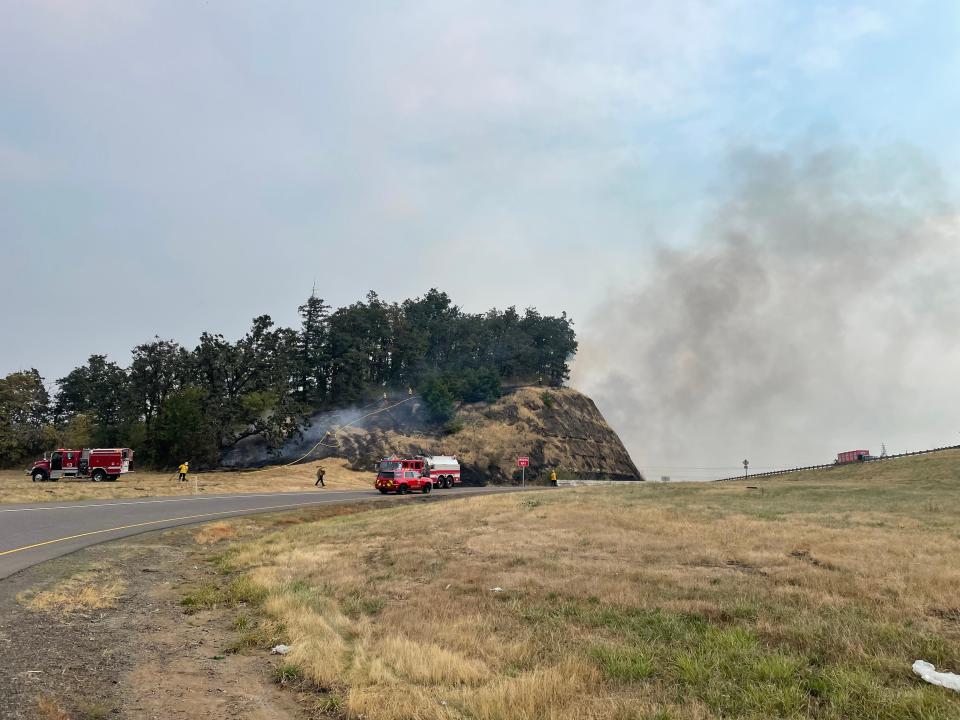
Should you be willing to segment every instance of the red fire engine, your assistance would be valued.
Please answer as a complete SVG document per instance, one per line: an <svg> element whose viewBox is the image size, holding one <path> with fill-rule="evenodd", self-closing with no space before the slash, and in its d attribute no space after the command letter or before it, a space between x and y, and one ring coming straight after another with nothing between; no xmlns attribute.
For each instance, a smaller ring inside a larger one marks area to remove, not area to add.
<svg viewBox="0 0 960 720"><path fill-rule="evenodd" d="M417 456L406 458L394 456L380 460L375 487L383 494L393 491L403 495L416 489L425 494L430 492L435 487L448 489L460 483L460 464L455 456Z"/></svg>
<svg viewBox="0 0 960 720"><path fill-rule="evenodd" d="M44 458L36 461L26 474L31 475L33 482L56 481L62 478L90 478L94 481L115 481L120 475L131 471L134 452L128 448L82 448L77 450L60 448L50 453L45 453Z"/></svg>

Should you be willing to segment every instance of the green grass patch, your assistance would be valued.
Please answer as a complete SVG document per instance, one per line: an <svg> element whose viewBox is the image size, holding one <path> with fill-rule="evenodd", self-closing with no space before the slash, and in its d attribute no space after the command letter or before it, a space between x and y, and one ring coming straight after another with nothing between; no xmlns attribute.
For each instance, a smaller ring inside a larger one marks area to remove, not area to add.
<svg viewBox="0 0 960 720"><path fill-rule="evenodd" d="M343 613L352 619L356 619L362 615L371 616L377 615L383 608L387 602L380 596L370 595L359 589L354 589L344 595L340 600L340 607Z"/></svg>
<svg viewBox="0 0 960 720"><path fill-rule="evenodd" d="M268 594L267 590L253 583L249 578L242 576L231 581L223 586L211 583L203 585L185 596L181 601L182 606L193 611L218 607L233 607L243 604L257 605L263 601Z"/></svg>
<svg viewBox="0 0 960 720"><path fill-rule="evenodd" d="M305 680L305 674L303 668L298 665L291 663L283 663L276 667L273 674L274 680L277 684L284 685L298 686L303 684Z"/></svg>
<svg viewBox="0 0 960 720"><path fill-rule="evenodd" d="M904 627L892 628L838 611L801 643L761 637L753 627L759 610L751 606L735 606L721 614L722 622L711 621L701 615L623 606L599 606L590 598L577 602L552 594L546 603L517 609L521 617L548 635L572 624L599 632L606 640L584 647L583 653L594 661L608 682L623 684L654 680L671 688L679 705L696 697L721 718L863 718L943 720L955 717L956 707L946 693L911 685L907 658L951 655L949 643ZM877 655L857 656L850 647L823 653L828 634L837 642L851 645L858 642L874 647ZM802 624L791 627L793 633L804 634Z"/></svg>
<svg viewBox="0 0 960 720"><path fill-rule="evenodd" d="M599 645L590 649L590 654L598 663L602 671L607 678L620 682L634 682L646 679L654 675L656 665L653 659L647 654L635 648L614 647L605 645Z"/></svg>

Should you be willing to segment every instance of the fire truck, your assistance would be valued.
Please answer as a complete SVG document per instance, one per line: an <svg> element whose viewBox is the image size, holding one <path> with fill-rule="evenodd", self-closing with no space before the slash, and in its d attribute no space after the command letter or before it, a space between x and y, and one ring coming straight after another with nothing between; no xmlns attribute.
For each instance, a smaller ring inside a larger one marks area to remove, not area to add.
<svg viewBox="0 0 960 720"><path fill-rule="evenodd" d="M380 460L378 467L378 472L375 487L383 494L390 492L404 494L418 490L426 495L435 487L448 489L461 482L460 466L456 456L417 456L405 458L394 456Z"/></svg>
<svg viewBox="0 0 960 720"><path fill-rule="evenodd" d="M92 448L70 449L59 448L51 453L45 453L44 458L36 461L26 473L31 476L34 482L57 481L63 478L89 478L96 482L117 480L119 476L132 471L133 451L128 448Z"/></svg>

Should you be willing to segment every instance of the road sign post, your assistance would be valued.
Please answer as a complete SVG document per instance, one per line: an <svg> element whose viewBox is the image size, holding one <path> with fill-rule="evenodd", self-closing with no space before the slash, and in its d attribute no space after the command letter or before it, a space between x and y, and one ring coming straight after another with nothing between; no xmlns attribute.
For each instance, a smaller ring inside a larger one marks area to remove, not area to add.
<svg viewBox="0 0 960 720"><path fill-rule="evenodd" d="M517 465L521 468L522 478L522 486L525 486L525 470L529 465L529 457L525 456L519 456L517 459Z"/></svg>

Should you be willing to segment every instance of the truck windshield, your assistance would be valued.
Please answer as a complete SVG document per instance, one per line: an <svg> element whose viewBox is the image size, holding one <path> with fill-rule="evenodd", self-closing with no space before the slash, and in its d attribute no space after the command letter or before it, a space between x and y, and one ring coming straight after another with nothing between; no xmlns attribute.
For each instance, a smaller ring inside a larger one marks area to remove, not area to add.
<svg viewBox="0 0 960 720"><path fill-rule="evenodd" d="M392 472L397 470L401 467L401 463L396 461L385 461L380 463L380 472Z"/></svg>

